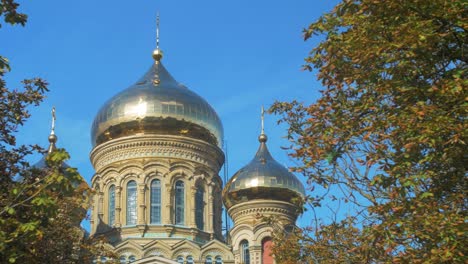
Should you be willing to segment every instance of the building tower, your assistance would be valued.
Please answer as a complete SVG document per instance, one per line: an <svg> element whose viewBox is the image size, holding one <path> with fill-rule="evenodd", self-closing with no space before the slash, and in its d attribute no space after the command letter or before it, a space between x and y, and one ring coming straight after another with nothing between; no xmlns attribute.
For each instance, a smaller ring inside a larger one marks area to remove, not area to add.
<svg viewBox="0 0 468 264"><path fill-rule="evenodd" d="M163 54L159 48L159 35L156 48L153 54L154 62L148 72L133 85L115 95L102 106L94 120L91 133L93 148L90 158L96 172L92 179L92 187L96 192L93 202L91 225L91 235L105 235L110 242L109 247L117 253L122 263L132 262L139 263L204 263L205 259L212 259L212 263L229 263L233 256L228 246L221 242L223 238L221 232L222 199L221 195L222 181L218 174L224 162L224 155L221 149L223 137L223 128L220 119L214 110L204 99L175 80L161 63Z"/></svg>
<svg viewBox="0 0 468 264"><path fill-rule="evenodd" d="M230 238L236 264L269 264L275 263L270 250L273 226L265 221L265 216L275 219L277 225L282 228L295 225L299 210L298 205L294 200L303 198L305 194L304 186L295 176L273 158L266 147L267 137L264 132L263 124L264 112L262 106L262 131L259 137L260 145L253 160L233 175L223 190L224 203L234 223L233 227L230 232Z"/></svg>

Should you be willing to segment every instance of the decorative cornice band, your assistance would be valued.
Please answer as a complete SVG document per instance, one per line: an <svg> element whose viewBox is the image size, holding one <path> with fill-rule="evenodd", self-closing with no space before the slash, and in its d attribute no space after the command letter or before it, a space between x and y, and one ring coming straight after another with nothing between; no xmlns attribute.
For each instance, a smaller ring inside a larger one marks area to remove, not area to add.
<svg viewBox="0 0 468 264"><path fill-rule="evenodd" d="M196 162L206 165L214 169L219 170L224 162L224 153L216 146L207 143L203 141L179 136L157 135L138 135L129 137L119 138L99 145L93 149L90 155L91 162L98 173L104 167L112 163L123 161L130 159L147 158L173 158L190 160Z"/></svg>

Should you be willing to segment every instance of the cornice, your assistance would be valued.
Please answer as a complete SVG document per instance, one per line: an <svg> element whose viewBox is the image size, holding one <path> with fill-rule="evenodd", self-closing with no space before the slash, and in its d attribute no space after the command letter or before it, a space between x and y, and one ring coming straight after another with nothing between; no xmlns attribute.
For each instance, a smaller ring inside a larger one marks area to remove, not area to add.
<svg viewBox="0 0 468 264"><path fill-rule="evenodd" d="M125 161L131 159L163 158L165 159L172 158L192 161L203 164L218 171L224 162L224 153L216 146L207 143L203 141L179 136L155 135L138 135L134 136L115 139L97 146L92 151L90 155L91 161L97 173L108 165L117 162Z"/></svg>
<svg viewBox="0 0 468 264"><path fill-rule="evenodd" d="M242 218L247 217L258 217L272 215L280 215L284 216L294 222L297 217L297 207L293 204L281 201L257 200L259 201L251 201L236 205L229 209L228 212L234 222Z"/></svg>

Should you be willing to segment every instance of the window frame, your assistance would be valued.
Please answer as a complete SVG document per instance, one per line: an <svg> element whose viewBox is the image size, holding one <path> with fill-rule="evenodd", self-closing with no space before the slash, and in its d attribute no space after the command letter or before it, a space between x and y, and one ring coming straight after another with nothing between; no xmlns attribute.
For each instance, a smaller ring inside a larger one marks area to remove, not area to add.
<svg viewBox="0 0 468 264"><path fill-rule="evenodd" d="M126 187L126 225L129 226L133 226L137 224L138 214L138 204L137 206L138 200L138 195L137 184L135 180L131 180L127 182Z"/></svg>
<svg viewBox="0 0 468 264"><path fill-rule="evenodd" d="M180 180L177 180L174 185L174 224L177 225L184 225L185 223L185 185L184 181Z"/></svg>
<svg viewBox="0 0 468 264"><path fill-rule="evenodd" d="M153 225L161 224L162 222L162 187L161 180L159 179L153 179L150 183L150 208L149 217L150 215L149 223ZM160 217L155 217L158 216Z"/></svg>
<svg viewBox="0 0 468 264"><path fill-rule="evenodd" d="M115 223L115 197L115 190L116 188L114 184L113 184L109 187L108 192L108 224L109 226L113 226Z"/></svg>

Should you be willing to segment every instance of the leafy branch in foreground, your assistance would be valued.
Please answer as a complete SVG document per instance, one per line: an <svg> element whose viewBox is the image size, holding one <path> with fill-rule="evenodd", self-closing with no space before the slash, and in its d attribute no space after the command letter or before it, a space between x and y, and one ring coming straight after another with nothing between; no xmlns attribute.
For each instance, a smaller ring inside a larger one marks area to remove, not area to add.
<svg viewBox="0 0 468 264"><path fill-rule="evenodd" d="M466 262L467 220L466 193L468 189L467 173L468 103L466 43L467 38L466 5L462 1L422 0L400 1L345 0L304 30L305 40L316 36L325 38L308 54L305 69L318 70L318 78L324 86L321 98L311 105L305 105L299 102L276 102L269 110L283 117L280 121L289 124L290 155L301 162L292 170L304 174L313 185L327 189L336 187L343 192L342 198L350 200L357 208L362 208L359 216L352 216L349 226L342 226L339 222L320 227L320 230L353 232L353 228L360 227L354 239L359 242L351 251L359 254L360 262L394 262L431 263ZM313 232L311 244L316 244L322 233ZM331 262L346 253L338 250ZM304 250L309 244L299 244Z"/></svg>

